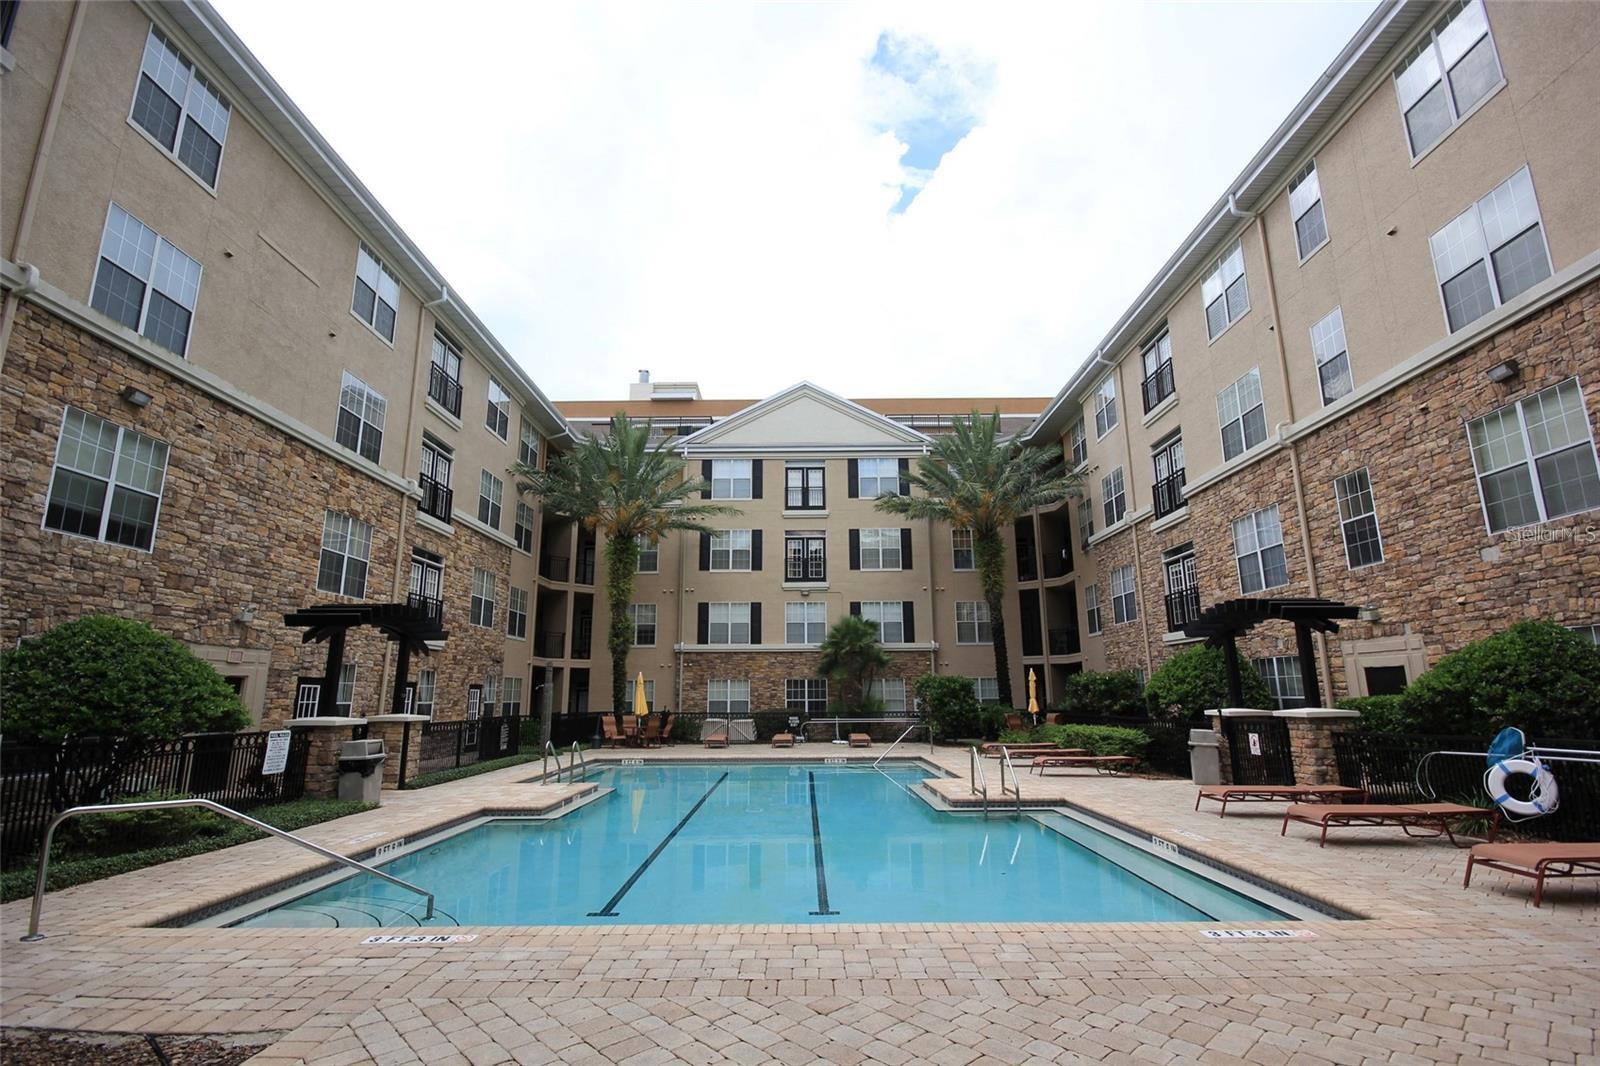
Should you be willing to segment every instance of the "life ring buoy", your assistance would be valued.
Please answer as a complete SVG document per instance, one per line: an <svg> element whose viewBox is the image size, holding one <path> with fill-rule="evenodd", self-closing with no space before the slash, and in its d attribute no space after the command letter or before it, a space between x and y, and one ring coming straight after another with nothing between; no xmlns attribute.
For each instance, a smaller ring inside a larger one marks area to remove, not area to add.
<svg viewBox="0 0 1600 1066"><path fill-rule="evenodd" d="M1559 801L1558 787L1555 778L1540 760L1519 757L1500 760L1491 766L1485 775L1485 786L1494 803L1509 814L1530 817L1549 813L1557 808ZM1530 776L1535 780L1527 800L1516 799L1508 794L1505 787L1506 778L1516 773Z"/></svg>

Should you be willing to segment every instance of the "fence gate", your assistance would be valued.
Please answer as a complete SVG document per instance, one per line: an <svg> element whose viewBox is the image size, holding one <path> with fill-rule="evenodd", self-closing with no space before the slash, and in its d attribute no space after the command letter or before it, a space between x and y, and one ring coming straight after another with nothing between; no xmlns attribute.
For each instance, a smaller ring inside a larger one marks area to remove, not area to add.
<svg viewBox="0 0 1600 1066"><path fill-rule="evenodd" d="M1272 717L1223 718L1225 734L1228 740L1233 785L1294 785L1295 781L1287 721Z"/></svg>

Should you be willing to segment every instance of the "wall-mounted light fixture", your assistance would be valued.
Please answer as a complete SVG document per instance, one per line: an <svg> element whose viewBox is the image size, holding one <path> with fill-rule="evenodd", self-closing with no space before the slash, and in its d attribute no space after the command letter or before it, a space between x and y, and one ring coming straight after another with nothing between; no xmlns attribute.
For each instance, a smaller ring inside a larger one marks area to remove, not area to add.
<svg viewBox="0 0 1600 1066"><path fill-rule="evenodd" d="M1487 379L1496 384L1508 382L1518 376L1520 372L1520 368L1514 359L1508 359L1493 366L1486 371Z"/></svg>
<svg viewBox="0 0 1600 1066"><path fill-rule="evenodd" d="M120 397L129 404L139 408L143 408L149 405L152 400L151 395L132 385L126 385L120 391Z"/></svg>
<svg viewBox="0 0 1600 1066"><path fill-rule="evenodd" d="M1369 604L1361 606L1358 610L1357 619L1364 622L1376 622L1381 621L1381 612L1378 606Z"/></svg>

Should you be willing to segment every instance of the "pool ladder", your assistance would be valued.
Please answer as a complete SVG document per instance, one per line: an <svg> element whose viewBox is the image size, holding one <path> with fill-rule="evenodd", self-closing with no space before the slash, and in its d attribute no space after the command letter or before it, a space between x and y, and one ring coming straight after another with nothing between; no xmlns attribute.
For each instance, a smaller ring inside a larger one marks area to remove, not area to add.
<svg viewBox="0 0 1600 1066"><path fill-rule="evenodd" d="M1007 747L1002 746L1000 766L1000 803L1008 795L1014 798L1015 816L1022 817L1020 784ZM989 814L990 799L981 755L977 746L972 746L969 751L969 773L971 780L971 794L982 796L982 808L985 819ZM1011 784L1007 785L1008 772Z"/></svg>
<svg viewBox="0 0 1600 1066"><path fill-rule="evenodd" d="M587 779L587 763L579 743L574 741L569 752L567 768L563 771L559 751L554 747L553 742L547 741L544 750L541 771L541 780L549 776L548 768L550 760L554 758L556 765L555 782L561 784L563 772L567 773L569 782Z"/></svg>

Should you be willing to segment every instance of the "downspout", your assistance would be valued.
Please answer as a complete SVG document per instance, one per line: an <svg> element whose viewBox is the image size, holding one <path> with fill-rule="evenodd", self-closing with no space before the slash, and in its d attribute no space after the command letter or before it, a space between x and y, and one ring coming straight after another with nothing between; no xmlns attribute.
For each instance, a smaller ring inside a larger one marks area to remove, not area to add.
<svg viewBox="0 0 1600 1066"><path fill-rule="evenodd" d="M1125 452L1125 490L1128 497L1127 512L1130 516L1138 511L1138 505L1134 490L1137 480L1134 476L1133 455L1131 449L1131 423L1125 419L1123 424ZM1153 658L1151 650L1148 620L1149 609L1138 611L1143 653L1143 668L1146 679L1151 675ZM1134 558L1134 572L1136 584L1143 571L1141 547L1137 522L1130 521ZM1119 393L1122 397L1131 398L1131 394L1124 388L1121 362L1115 368ZM1124 411L1131 416L1131 404L1124 402Z"/></svg>
<svg viewBox="0 0 1600 1066"><path fill-rule="evenodd" d="M17 311L23 298L37 290L40 283L40 273L37 267L31 264L18 264L25 274L22 283L14 289L7 291L4 300L3 309L0 313L0 372L4 371L4 354L8 348Z"/></svg>

